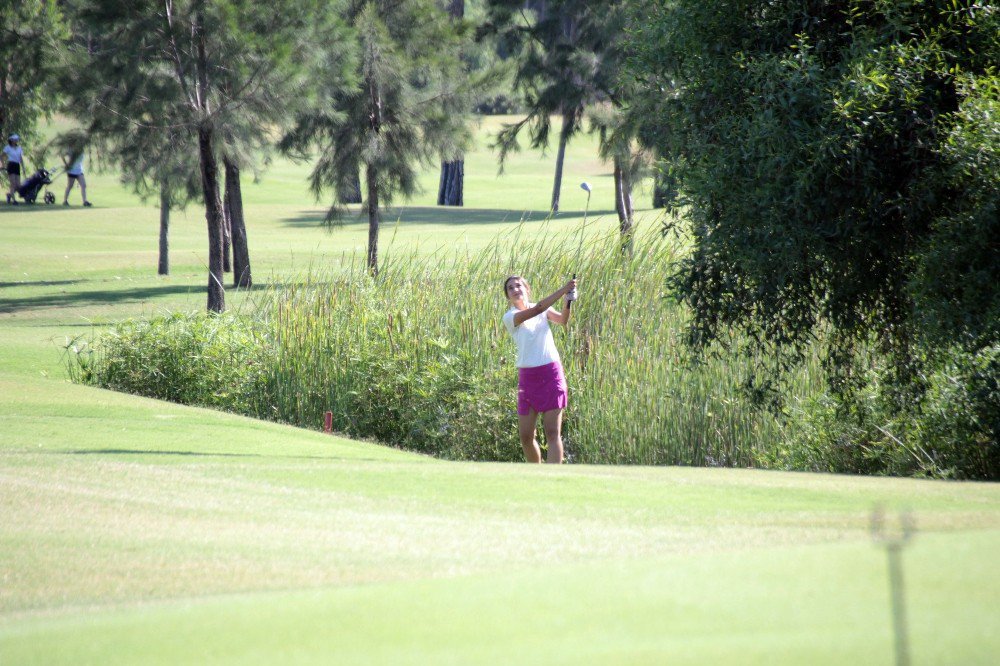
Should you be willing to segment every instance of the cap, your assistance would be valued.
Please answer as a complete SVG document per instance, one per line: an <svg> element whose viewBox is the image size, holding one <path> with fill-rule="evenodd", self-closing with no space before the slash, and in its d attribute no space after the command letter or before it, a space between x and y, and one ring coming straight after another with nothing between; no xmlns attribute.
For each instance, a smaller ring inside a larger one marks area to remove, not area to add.
<svg viewBox="0 0 1000 666"><path fill-rule="evenodd" d="M9 137L9 140L15 141L19 141L20 139L19 135L15 134L11 134Z"/></svg>

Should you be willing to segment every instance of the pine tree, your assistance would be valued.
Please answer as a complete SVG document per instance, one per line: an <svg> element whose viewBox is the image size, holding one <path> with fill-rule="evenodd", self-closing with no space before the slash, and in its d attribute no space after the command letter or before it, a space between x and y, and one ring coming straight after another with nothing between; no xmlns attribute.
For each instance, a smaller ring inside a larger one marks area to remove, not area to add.
<svg viewBox="0 0 1000 666"><path fill-rule="evenodd" d="M605 25L609 9L608 4L582 0L488 0L488 20L480 30L481 35L495 34L505 48L516 55L518 64L514 86L523 93L528 112L522 120L504 127L498 135L494 146L499 149L501 167L509 152L519 150L518 136L527 127L532 148L547 148L552 130L552 115L561 118L551 205L552 212L558 212L566 148L569 141L580 129L586 108L590 105L607 99L612 79L618 75L600 61L606 39Z"/></svg>
<svg viewBox="0 0 1000 666"><path fill-rule="evenodd" d="M623 135L625 131L634 132L639 125L628 118L632 83L620 76L620 72L627 56L626 3L585 0L488 0L489 19L480 30L481 35L496 35L504 49L517 55L518 67L514 85L523 92L527 114L521 121L507 126L499 133L494 146L499 149L501 166L510 151L519 149L518 135L527 127L532 148L548 148L553 116L561 117L551 209L558 213L561 186L567 143L580 130L587 108L600 106L594 125L602 140L601 153L615 165L615 202L623 235L631 234L632 222L631 189L644 159L643 153L635 150L635 134Z"/></svg>
<svg viewBox="0 0 1000 666"><path fill-rule="evenodd" d="M78 103L73 106L96 123L101 116L118 115L137 127L165 129L168 123L155 112L168 104L175 114L168 119L196 148L185 154L190 161L196 154L209 237L208 310L221 312L226 307L223 280L223 244L225 217L220 190L218 165L224 143L248 141L247 137L264 137L302 100L301 55L314 51L317 32L327 25L330 10L321 0L273 0L265 4L241 0L134 0L92 0L80 3L78 19L99 37L89 44L86 65L73 94Z"/></svg>
<svg viewBox="0 0 1000 666"><path fill-rule="evenodd" d="M66 145L65 153L71 152L77 146L88 144L107 161L117 164L121 172L121 180L144 200L155 199L160 205L157 274L166 275L170 273L169 247L170 212L185 208L189 202L200 199L200 182L190 167L189 156L195 148L192 137L179 126L150 127L134 125L115 115L110 114L102 118L108 122L91 124L86 133L74 132L60 138L59 143Z"/></svg>
<svg viewBox="0 0 1000 666"><path fill-rule="evenodd" d="M22 143L30 148L39 120L56 109L58 104L57 89L55 85L60 64L58 56L70 34L63 12L55 0L25 2L21 0L0 0L0 136L5 145L8 134L17 133L22 137Z"/></svg>
<svg viewBox="0 0 1000 666"><path fill-rule="evenodd" d="M634 230L634 207L632 191L634 185L641 177L647 166L648 158L647 152L643 150L637 145L638 123L640 119L611 103L606 103L592 108L589 117L592 129L599 137L599 154L602 159L612 163L614 184L615 208L618 217L623 250L631 253Z"/></svg>
<svg viewBox="0 0 1000 666"><path fill-rule="evenodd" d="M351 44L355 48L353 72L347 77L329 77L312 110L299 116L295 128L285 136L280 146L291 155L306 159L312 146L319 146L320 155L311 175L311 186L318 197L328 187L338 194L352 189L360 169L364 173L364 208L369 220L367 264L372 275L378 274L378 242L381 210L399 195L410 197L416 190L418 165L429 165L441 154L443 146L458 146L468 135L464 114L455 114L452 104L465 90L450 79L458 61L459 35L452 21L433 0L381 0L349 3L343 16L351 28ZM329 210L327 221L339 220L344 210L338 197ZM347 45L328 42L329 58L339 59Z"/></svg>

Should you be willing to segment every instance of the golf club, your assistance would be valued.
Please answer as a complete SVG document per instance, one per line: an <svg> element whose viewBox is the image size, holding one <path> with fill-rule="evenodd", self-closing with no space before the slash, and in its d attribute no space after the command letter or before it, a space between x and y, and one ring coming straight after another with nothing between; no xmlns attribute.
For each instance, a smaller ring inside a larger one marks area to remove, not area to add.
<svg viewBox="0 0 1000 666"><path fill-rule="evenodd" d="M585 207L585 211L583 223L581 230L580 241L578 247L578 251L575 262L575 266L579 266L580 261L582 254L582 250L589 209L589 205L592 189L588 182L581 182L580 188L587 192L587 201ZM570 295L573 298L567 300L566 309L570 311L573 300L576 300L576 290L574 289ZM572 273L572 279L576 279L576 273Z"/></svg>

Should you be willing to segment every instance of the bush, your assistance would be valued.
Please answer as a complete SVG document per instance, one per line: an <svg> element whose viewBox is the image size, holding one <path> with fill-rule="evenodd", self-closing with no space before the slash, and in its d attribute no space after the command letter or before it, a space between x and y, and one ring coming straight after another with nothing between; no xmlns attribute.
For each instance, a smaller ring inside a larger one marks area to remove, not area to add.
<svg viewBox="0 0 1000 666"><path fill-rule="evenodd" d="M817 471L925 476L967 479L998 479L1000 473L1000 349L993 347L974 354L954 349L927 363L930 369L922 374L923 386L914 393L913 387L887 381L891 369L877 362L865 369L857 391L837 396L827 392L802 401L793 409L786 444L767 452L759 462L766 466Z"/></svg>
<svg viewBox="0 0 1000 666"><path fill-rule="evenodd" d="M71 355L70 374L74 381L184 404L194 404L243 413L250 409L259 393L265 370L263 357L267 344L252 320L234 314L212 315L180 313L147 321L139 320L123 322L91 344L76 339L70 346Z"/></svg>

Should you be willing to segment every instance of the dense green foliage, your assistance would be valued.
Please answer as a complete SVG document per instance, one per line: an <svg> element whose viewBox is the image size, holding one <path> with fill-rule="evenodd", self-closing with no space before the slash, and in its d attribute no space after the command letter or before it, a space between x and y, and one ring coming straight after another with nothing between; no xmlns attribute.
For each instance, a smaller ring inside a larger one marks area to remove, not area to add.
<svg viewBox="0 0 1000 666"><path fill-rule="evenodd" d="M692 334L696 341L714 339L731 324L747 328L763 343L790 347L808 345L821 322L830 322L843 343L875 336L903 351L913 336L926 330L926 312L938 305L946 312L930 321L944 339L960 338L974 348L1000 336L1000 254L996 250L1000 169L996 115L999 102L995 67L1000 58L1000 15L991 3L971 2L739 2L666 2L656 19L637 29L647 45L641 60L650 78L676 94L660 98L661 119L681 166L696 249L676 282L696 315Z"/></svg>
<svg viewBox="0 0 1000 666"><path fill-rule="evenodd" d="M972 0L771 2L738 0L709 3L683 0L636 5L633 73L648 93L636 102L652 119L648 131L674 160L684 191L694 250L671 281L680 298L692 308L691 343L702 347L738 328L750 353L771 352L786 368L811 350L818 335L825 339L829 374L841 429L850 429L852 417L868 435L846 437L860 447L878 431L882 443L988 446L991 459L1000 459L996 430L986 425L938 426L924 402L949 395L944 376L963 377L995 386L998 378L994 349L1000 338L1000 88L1000 13L994 3ZM996 405L996 395L967 384L951 398L969 403L969 413L987 414ZM758 373L758 389L774 389L773 372ZM956 357L960 365L980 368L970 375L948 371ZM830 430L827 449L842 437Z"/></svg>
<svg viewBox="0 0 1000 666"><path fill-rule="evenodd" d="M922 371L922 389L908 393L884 384L886 377L891 375L884 361L868 358L873 364L861 372L861 386L850 400L826 393L794 402L789 411L787 438L783 445L765 455L764 465L781 468L848 473L909 475L967 479L1000 479L1000 460L996 444L1000 439L1000 388L997 381L1000 372L997 347L973 354L954 349L940 354L933 366Z"/></svg>
<svg viewBox="0 0 1000 666"><path fill-rule="evenodd" d="M19 0L0 0L0 135L5 146L9 135L15 133L21 136L26 149L29 166L46 166L34 163L36 158L32 145L41 118L52 113L58 108L59 98L56 82L61 62L61 47L69 37L69 29L59 3L54 0L27 2Z"/></svg>
<svg viewBox="0 0 1000 666"><path fill-rule="evenodd" d="M522 458L516 437L514 348L499 320L506 306L499 288L505 275L524 266L545 266L538 275L529 276L538 295L570 270L575 242L531 243L516 255L504 244L470 256L444 255L426 260L390 258L374 283L359 265L350 277L315 278L272 294L254 308L254 315L222 318L177 316L124 324L73 356L73 374L80 380L116 389L194 404L208 405L313 428L320 426L325 410L333 410L336 430L438 455L463 459L516 460ZM623 260L613 234L574 266L585 276L586 297L574 309L574 320L566 333L556 333L571 390L563 438L572 461L618 463L752 465L782 439L776 419L756 412L738 392L749 364L728 358L691 366L685 357L681 337L683 313L660 289L677 251L670 243L647 236L637 240L635 257ZM816 389L803 374L801 393Z"/></svg>

